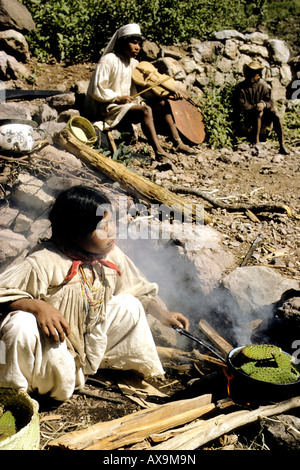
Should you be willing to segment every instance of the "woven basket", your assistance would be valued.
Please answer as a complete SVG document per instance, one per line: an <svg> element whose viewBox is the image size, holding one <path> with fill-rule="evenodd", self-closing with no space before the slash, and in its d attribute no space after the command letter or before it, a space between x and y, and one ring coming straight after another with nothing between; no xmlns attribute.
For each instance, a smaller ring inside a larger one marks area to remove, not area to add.
<svg viewBox="0 0 300 470"><path fill-rule="evenodd" d="M0 406L4 411L11 411L16 421L16 425L18 432L0 442L0 450L39 450L40 436L39 422L38 407L38 403L34 400L24 391L11 388L0 388Z"/></svg>
<svg viewBox="0 0 300 470"><path fill-rule="evenodd" d="M97 140L97 136L94 128L91 122L84 118L80 116L75 116L68 121L66 127L79 141L84 143L90 146L94 144Z"/></svg>

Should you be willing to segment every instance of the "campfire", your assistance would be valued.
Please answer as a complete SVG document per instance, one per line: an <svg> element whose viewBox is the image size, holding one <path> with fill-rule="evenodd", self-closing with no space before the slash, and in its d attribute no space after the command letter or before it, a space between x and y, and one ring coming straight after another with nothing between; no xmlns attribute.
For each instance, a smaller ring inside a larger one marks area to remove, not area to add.
<svg viewBox="0 0 300 470"><path fill-rule="evenodd" d="M55 449L90 450L118 450L122 449L155 451L168 450L195 450L213 440L242 427L258 421L300 407L299 387L300 381L296 381L293 388L289 388L288 392L282 389L288 384L263 383L263 387L270 386L276 389L276 384L281 390L275 403L269 392L262 394L262 388L251 389L237 378L235 371L230 370L230 362L227 358L236 350L205 321L201 320L199 324L199 330L205 333L212 345L206 354L201 353L196 349L189 353L172 348L158 347L159 354L164 364L179 358L179 361L189 360L214 370L201 378L195 381L193 386L174 394L168 402L163 404L152 404L147 408L108 422L99 422L85 429L68 433L49 442L49 447ZM199 338L189 335L193 341L203 342ZM214 357L212 352L218 349L218 357ZM195 396L187 398L181 398L190 394ZM182 335L186 332L179 329ZM206 393L210 388L212 393Z"/></svg>

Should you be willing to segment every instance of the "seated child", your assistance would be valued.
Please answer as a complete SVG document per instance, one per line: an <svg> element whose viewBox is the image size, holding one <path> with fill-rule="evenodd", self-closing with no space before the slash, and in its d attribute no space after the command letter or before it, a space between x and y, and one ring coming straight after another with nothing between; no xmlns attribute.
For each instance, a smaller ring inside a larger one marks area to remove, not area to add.
<svg viewBox="0 0 300 470"><path fill-rule="evenodd" d="M86 374L95 374L99 368L110 368L135 371L147 377L164 374L147 320L145 312L149 313L168 326L176 325L188 329L189 321L181 313L171 312L160 306L157 285L148 281L129 258L115 244L115 230L110 203L105 196L93 189L82 186L75 186L58 195L50 213L52 235L50 239L38 244L19 265L8 268L0 277L0 342L5 345L5 361L0 361L0 387L12 387L49 395L56 400L63 401L71 396L75 388L83 388Z"/></svg>

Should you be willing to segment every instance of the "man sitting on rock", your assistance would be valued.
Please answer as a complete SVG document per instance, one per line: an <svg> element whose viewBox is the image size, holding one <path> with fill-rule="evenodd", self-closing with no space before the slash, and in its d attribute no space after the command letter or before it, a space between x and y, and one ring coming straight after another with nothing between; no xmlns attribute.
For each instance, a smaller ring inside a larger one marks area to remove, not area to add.
<svg viewBox="0 0 300 470"><path fill-rule="evenodd" d="M258 61L254 61L247 65L244 70L245 80L238 85L237 92L238 105L244 119L244 123L247 129L252 133L255 144L259 143L261 134L273 124L276 133L279 141L281 154L289 154L284 145L284 134L282 122L280 118L278 110L275 108L274 103L271 97L271 92L270 88L267 84L261 77L263 67Z"/></svg>
<svg viewBox="0 0 300 470"><path fill-rule="evenodd" d="M142 40L139 24L132 23L121 27L115 33L105 49L90 80L85 102L85 116L92 121L103 120L108 128L112 129L125 121L129 123L141 123L143 132L154 150L157 160L162 161L168 155L161 145L158 138L151 106L144 103L140 103L135 99L134 86L132 79L132 72L138 63L136 58L141 50ZM175 151L194 154L194 150L182 142L178 133L168 102L163 100L160 103L159 114L166 124L170 138L176 146Z"/></svg>

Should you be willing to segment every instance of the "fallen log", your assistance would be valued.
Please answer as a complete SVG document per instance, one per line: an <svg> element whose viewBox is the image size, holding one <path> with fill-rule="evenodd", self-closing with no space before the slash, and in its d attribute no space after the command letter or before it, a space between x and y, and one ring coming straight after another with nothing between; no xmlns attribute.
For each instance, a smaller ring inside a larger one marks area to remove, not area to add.
<svg viewBox="0 0 300 470"><path fill-rule="evenodd" d="M211 219L201 206L201 211L199 205L181 198L170 191L160 186L133 172L123 165L115 161L104 156L88 146L82 143L66 129L61 130L53 135L53 141L56 145L81 159L115 181L119 182L131 195L147 200L152 203L157 203L164 204L179 212L183 217L182 221L188 221L195 220L198 222L210 223Z"/></svg>
<svg viewBox="0 0 300 470"><path fill-rule="evenodd" d="M192 421L215 409L215 405L211 402L212 396L209 394L198 397L169 403L142 410L108 422L101 422L82 430L68 433L50 442L49 446L53 448L58 448L74 450L109 450L118 449L139 442L141 442L151 434L165 431L174 427L183 425Z"/></svg>
<svg viewBox="0 0 300 470"><path fill-rule="evenodd" d="M152 451L169 450L194 450L214 440L227 433L249 424L253 423L263 418L280 414L292 409L300 407L300 397L296 397L273 405L262 406L254 410L245 410L233 412L227 415L222 415L206 420L202 420L188 430L182 429L182 433L177 435L162 443L151 447ZM159 440L158 435L155 440Z"/></svg>
<svg viewBox="0 0 300 470"><path fill-rule="evenodd" d="M209 202L213 207L225 209L228 211L250 211L254 213L265 212L274 212L285 213L290 217L294 216L291 210L286 204L254 204L240 203L230 204L217 200L206 192L198 189L185 187L181 186L170 186L169 190L176 193L189 194L195 195L200 197Z"/></svg>

